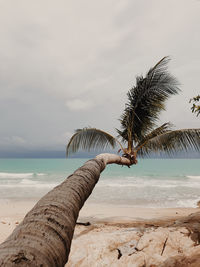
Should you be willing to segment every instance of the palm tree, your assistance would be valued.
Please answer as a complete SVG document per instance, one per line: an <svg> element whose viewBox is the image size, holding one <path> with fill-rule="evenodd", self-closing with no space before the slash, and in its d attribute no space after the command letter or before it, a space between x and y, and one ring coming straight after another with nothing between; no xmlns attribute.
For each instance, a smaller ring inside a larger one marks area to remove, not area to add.
<svg viewBox="0 0 200 267"><path fill-rule="evenodd" d="M123 113L120 119L121 129L116 129L118 134L117 138L106 132L95 128L89 128L77 129L75 133L71 138L67 146L66 152L67 156L72 153L80 149L87 150L101 148L99 149L104 149L109 146L113 148L119 146L119 151L122 151L122 156L130 160L130 164L137 164L137 155L143 156L147 155L151 152L165 151L169 154L173 153L179 150L188 150L193 149L200 150L200 129L190 129L172 130L172 124L168 122L157 127L157 122L161 111L165 109L165 101L172 95L179 93L178 81L167 71L167 64L169 60L169 57L164 57L152 68L150 69L145 77L141 76L136 77L136 85L127 92L128 100ZM120 137L122 142L118 141Z"/></svg>
<svg viewBox="0 0 200 267"><path fill-rule="evenodd" d="M115 163L128 166L137 163L137 154L145 155L152 151L166 151L169 153L181 148L186 150L190 148L200 149L200 129L188 129L171 131L169 122L157 127L156 124L160 111L164 109L164 102L169 96L178 93L178 82L167 71L166 65L169 59L165 57L153 68L148 72L145 78L141 77L137 78L136 86L131 89L128 93L128 102L120 120L121 124L121 130L117 130L119 137L121 137L123 143L128 143L125 148L118 139L103 131L93 128L86 128L77 130L70 140L67 149L67 155L80 149L102 148L119 146L123 154L122 157L114 154L100 154L94 159L90 160L78 169L63 182L48 193L41 199L25 217L21 223L5 241L0 246L0 266L57 266L62 267L67 261L76 222L80 210L91 193L99 178L101 173L105 168L107 164Z"/></svg>
<svg viewBox="0 0 200 267"><path fill-rule="evenodd" d="M67 261L70 250L72 240L75 226L79 212L84 203L91 193L100 176L100 172L105 168L104 162L100 159L94 159L87 162L61 183L39 200L32 210L28 212L24 219L8 238L0 245L0 267L6 267L10 266L21 267L26 266L34 267L38 266L63 267Z"/></svg>

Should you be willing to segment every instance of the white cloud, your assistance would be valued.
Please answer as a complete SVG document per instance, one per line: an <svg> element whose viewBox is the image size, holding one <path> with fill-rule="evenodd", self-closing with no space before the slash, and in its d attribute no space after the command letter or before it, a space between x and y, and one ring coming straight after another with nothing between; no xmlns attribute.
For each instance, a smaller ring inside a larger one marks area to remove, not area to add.
<svg viewBox="0 0 200 267"><path fill-rule="evenodd" d="M93 105L90 101L84 100L86 101L79 99L71 99L73 100L66 101L66 106L67 106L69 110L74 111L79 111L86 110L90 109Z"/></svg>
<svg viewBox="0 0 200 267"><path fill-rule="evenodd" d="M100 1L88 0L82 1L60 0L59 5L54 0L33 1L21 0L15 1L0 1L0 38L1 42L0 57L0 118L1 124L0 141L1 145L23 144L23 146L40 148L53 146L60 148L65 139L61 133L68 131L71 135L74 129L90 125L110 132L119 125L118 119L123 111L127 92L135 82L135 76L144 73L166 54L172 56L169 71L179 78L182 85L182 93L178 96L170 99L163 120L166 121L170 120L180 128L189 127L198 127L199 119L191 113L188 100L199 92L200 55L199 51L200 43L199 27L200 23L200 3L196 1L182 0L170 0L166 1L154 0L117 0L104 0Z"/></svg>
<svg viewBox="0 0 200 267"><path fill-rule="evenodd" d="M5 137L1 139L0 143L4 145L15 146L23 146L27 144L27 141L23 138L19 136L7 136L9 137Z"/></svg>

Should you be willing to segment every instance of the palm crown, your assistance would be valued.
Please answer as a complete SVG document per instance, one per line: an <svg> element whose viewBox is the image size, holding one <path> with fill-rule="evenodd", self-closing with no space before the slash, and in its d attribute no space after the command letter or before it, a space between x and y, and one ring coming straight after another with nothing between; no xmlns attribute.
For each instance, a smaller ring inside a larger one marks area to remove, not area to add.
<svg viewBox="0 0 200 267"><path fill-rule="evenodd" d="M67 155L80 149L86 150L95 149L104 149L111 145L112 149L119 145L124 157L128 157L134 164L136 161L137 154L145 155L152 151L164 151L170 154L179 149L187 150L192 149L200 150L200 129L190 129L172 130L169 122L165 123L160 126L157 126L157 122L161 111L165 109L165 102L170 96L179 93L178 81L167 70L168 57L164 57L152 68L147 73L145 77L141 76L136 77L136 85L131 88L127 93L128 99L123 113L120 119L121 129L116 129L118 134L118 138L113 137L112 135L99 129L93 128L89 128L77 129L67 145L66 153ZM117 139L121 139L122 143ZM121 144L126 144L125 147Z"/></svg>

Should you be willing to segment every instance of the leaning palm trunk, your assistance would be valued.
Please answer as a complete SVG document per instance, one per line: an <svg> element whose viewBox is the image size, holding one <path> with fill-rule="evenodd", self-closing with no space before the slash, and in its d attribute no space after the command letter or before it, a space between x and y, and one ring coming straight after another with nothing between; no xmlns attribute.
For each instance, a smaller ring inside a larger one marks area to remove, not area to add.
<svg viewBox="0 0 200 267"><path fill-rule="evenodd" d="M87 162L66 179L66 180L44 196L25 217L21 224L19 225L7 239L7 240L0 245L0 266L63 266L67 262L76 222L80 210L92 191L99 178L100 174L106 166L106 164L115 163L123 165L129 165L130 161L117 155L109 154L101 154L94 159Z"/></svg>

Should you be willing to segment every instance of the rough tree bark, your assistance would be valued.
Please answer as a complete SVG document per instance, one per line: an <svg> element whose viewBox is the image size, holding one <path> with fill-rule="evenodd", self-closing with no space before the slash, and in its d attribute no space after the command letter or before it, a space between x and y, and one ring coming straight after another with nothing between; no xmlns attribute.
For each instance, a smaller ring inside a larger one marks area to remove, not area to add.
<svg viewBox="0 0 200 267"><path fill-rule="evenodd" d="M112 154L100 154L94 159L90 160L78 169L63 182L48 193L36 204L30 212L28 212L23 221L13 232L0 246L0 266L38 266L64 266L68 259L72 239L77 218L80 210L92 191L99 178L100 174L108 164L114 163L122 165L130 165L131 163L128 159Z"/></svg>

